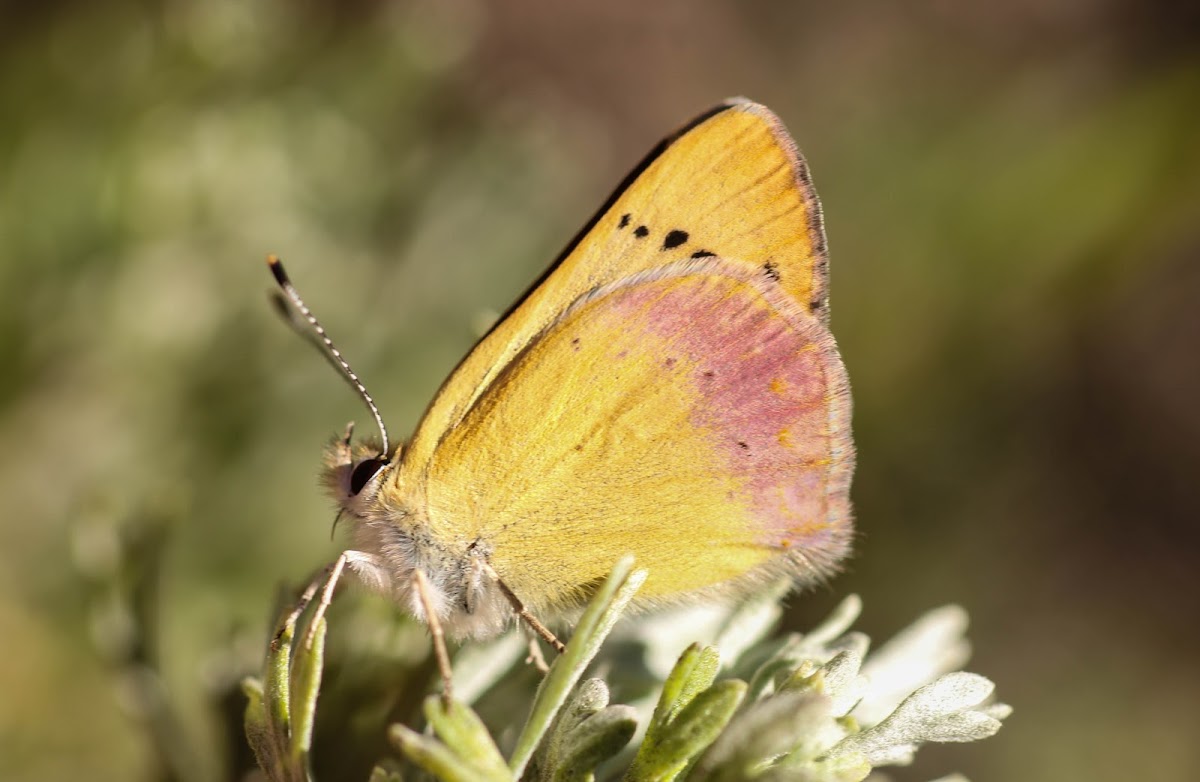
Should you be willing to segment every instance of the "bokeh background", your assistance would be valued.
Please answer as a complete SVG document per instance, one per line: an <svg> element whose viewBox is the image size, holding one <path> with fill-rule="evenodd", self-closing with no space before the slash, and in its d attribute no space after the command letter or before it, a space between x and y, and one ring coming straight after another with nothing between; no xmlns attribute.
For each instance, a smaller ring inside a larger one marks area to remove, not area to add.
<svg viewBox="0 0 1200 782"><path fill-rule="evenodd" d="M219 779L232 766L211 692L257 662L279 581L300 578L331 556L330 507L314 482L322 443L352 418L368 423L353 395L270 311L264 254L276 251L377 397L394 430L408 432L439 383L484 327L534 278L633 164L665 133L721 98L743 93L776 109L806 153L825 207L832 257L834 326L854 383L860 464L855 490L861 536L849 570L829 586L793 600L789 621L802 628L852 590L865 597L864 629L882 638L932 606L958 601L973 615L974 669L993 678L1016 712L999 736L976 746L926 748L899 780L927 779L958 768L977 781L1189 779L1199 772L1200 624L1200 17L1194 4L1164 0L1019 0L1010 3L882 2L341 2L194 0L87 3L0 3L0 738L0 779ZM150 660L162 670L162 690L137 682L129 661ZM168 769L163 745L190 760Z"/></svg>

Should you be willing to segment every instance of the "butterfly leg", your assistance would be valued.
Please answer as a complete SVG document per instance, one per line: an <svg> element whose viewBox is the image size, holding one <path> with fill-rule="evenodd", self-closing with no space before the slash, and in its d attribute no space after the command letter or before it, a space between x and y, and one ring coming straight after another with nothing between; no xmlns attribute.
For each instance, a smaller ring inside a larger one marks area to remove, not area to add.
<svg viewBox="0 0 1200 782"><path fill-rule="evenodd" d="M443 682L442 700L448 707L452 697L451 667L442 626L434 607L433 601L429 593L431 588L427 577L421 569L417 568L413 571L412 582L424 609L425 619L431 633L438 668Z"/></svg>
<svg viewBox="0 0 1200 782"><path fill-rule="evenodd" d="M486 573L494 579L503 594L512 606L516 614L540 637L553 647L560 654L565 651L565 645L525 607L521 601L503 581L495 571L488 563L484 562L483 567Z"/></svg>
<svg viewBox="0 0 1200 782"><path fill-rule="evenodd" d="M544 674L549 672L549 667L542 653L536 637L529 636L528 641L528 645L529 653L525 660L526 664L532 664L540 673Z"/></svg>
<svg viewBox="0 0 1200 782"><path fill-rule="evenodd" d="M279 624L272 642L273 648L277 645L286 628L295 624L320 591L320 599L305 632L304 649L310 649L314 640L317 624L324 616L332 600L337 585L348 564L361 577L367 585L378 590L386 582L381 578L382 568L374 557L363 552L349 550L343 552L335 561L322 568L312 578L291 610Z"/></svg>
<svg viewBox="0 0 1200 782"><path fill-rule="evenodd" d="M277 645L286 628L294 626L301 616L311 603L323 583L325 585L318 608L308 626L305 636L305 648L311 648L315 624L322 617L332 598L333 590L346 564L347 556L344 552L332 563L322 568L310 581L291 610L278 625L272 643L273 648Z"/></svg>

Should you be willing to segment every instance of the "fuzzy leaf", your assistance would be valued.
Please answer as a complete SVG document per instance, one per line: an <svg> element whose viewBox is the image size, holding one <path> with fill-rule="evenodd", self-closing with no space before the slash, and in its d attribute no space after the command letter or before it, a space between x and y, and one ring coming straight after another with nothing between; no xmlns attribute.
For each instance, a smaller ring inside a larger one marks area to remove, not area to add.
<svg viewBox="0 0 1200 782"><path fill-rule="evenodd" d="M848 650L839 653L821 668L824 681L824 693L831 698L831 712L836 717L844 716L849 713L862 697L867 687L867 680L859 674L862 658L857 652Z"/></svg>
<svg viewBox="0 0 1200 782"><path fill-rule="evenodd" d="M730 613L717 632L713 645L718 649L721 658L731 664L736 663L749 648L770 635L782 614L781 598L794 587L791 579L781 579L762 591L743 601Z"/></svg>
<svg viewBox="0 0 1200 782"><path fill-rule="evenodd" d="M871 767L864 757L846 755L807 763L800 767L782 765L765 769L762 773L754 777L754 782L863 782L871 773Z"/></svg>
<svg viewBox="0 0 1200 782"><path fill-rule="evenodd" d="M861 672L870 680L869 692L854 710L854 716L864 725L874 725L893 712L900 702L916 689L933 681L938 677L963 665L970 655L970 644L963 638L968 622L967 614L961 607L950 605L929 611L866 658Z"/></svg>
<svg viewBox="0 0 1200 782"><path fill-rule="evenodd" d="M291 710L292 733L290 750L293 761L298 765L307 767L307 759L311 750L312 734L317 701L323 668L327 625L324 616L308 631L311 645L297 649L293 659L290 679L292 687Z"/></svg>
<svg viewBox="0 0 1200 782"><path fill-rule="evenodd" d="M271 645L267 660L264 692L268 723L271 728L274 746L281 752L289 745L291 708L290 707L290 673L292 645L295 632L294 620L290 620L282 627Z"/></svg>
<svg viewBox="0 0 1200 782"><path fill-rule="evenodd" d="M555 782L590 782L594 777L594 770L600 763L616 754L630 741L636 731L637 725L636 709L626 706L609 706L587 718L563 737L550 778Z"/></svg>
<svg viewBox="0 0 1200 782"><path fill-rule="evenodd" d="M717 683L699 693L668 722L659 726L653 739L648 735L625 778L630 782L668 782L674 779L721 734L737 709L746 691L746 683L739 680L726 680Z"/></svg>
<svg viewBox="0 0 1200 782"><path fill-rule="evenodd" d="M262 681L252 677L248 677L242 681L242 688L247 698L244 722L245 733L259 765L272 780L278 778L278 771L273 774L271 770L276 766L277 750L265 702Z"/></svg>
<svg viewBox="0 0 1200 782"><path fill-rule="evenodd" d="M692 644L683 653L665 681L660 698L647 731L648 738L653 737L659 729L670 722L697 694L710 686L715 679L720 666L719 652L713 647L701 647L697 644Z"/></svg>
<svg viewBox="0 0 1200 782"><path fill-rule="evenodd" d="M791 672L793 679L796 675L796 669L800 662L801 648L799 635L791 635L773 643L773 651L752 674L749 681L746 703L754 703L773 690L776 680L784 673ZM812 671L805 671L802 676L811 675Z"/></svg>
<svg viewBox="0 0 1200 782"><path fill-rule="evenodd" d="M853 751L862 753L874 765L910 763L917 746L928 741L963 742L986 738L1000 729L1001 721L985 709L975 709L992 693L994 686L989 680L976 674L960 672L946 675L914 692L880 723L844 740L833 752Z"/></svg>
<svg viewBox="0 0 1200 782"><path fill-rule="evenodd" d="M644 570L633 571L633 557L627 556L619 561L604 584L600 587L581 617L566 650L555 661L538 688L528 719L516 743L509 764L514 777L520 777L574 686L580 679L619 617L647 576Z"/></svg>
<svg viewBox="0 0 1200 782"><path fill-rule="evenodd" d="M710 782L741 782L759 775L776 759L797 751L804 755L816 754L805 745L813 744L832 722L829 699L814 693L782 693L754 704L738 716L705 754L689 776L688 780Z"/></svg>
<svg viewBox="0 0 1200 782"><path fill-rule="evenodd" d="M502 776L489 776L473 763L439 740L419 733L401 724L395 724L389 730L389 736L403 754L422 769L443 782L512 782L512 777L506 773Z"/></svg>
<svg viewBox="0 0 1200 782"><path fill-rule="evenodd" d="M609 695L607 687L602 680L592 678L581 683L558 717L547 738L543 741L530 766L531 771L536 769L536 779L551 782L591 782L596 766L621 750L637 730L636 710L626 706L608 706Z"/></svg>
<svg viewBox="0 0 1200 782"><path fill-rule="evenodd" d="M506 764L485 726L472 709L461 702L451 700L448 704L439 696L429 696L424 702L424 713L429 725L440 740L457 755L474 768L481 779L507 779L511 777Z"/></svg>
<svg viewBox="0 0 1200 782"><path fill-rule="evenodd" d="M250 699L245 714L244 729L262 770L272 782L304 782L308 779L307 766L307 747L301 748L294 741L292 714L292 648L295 635L295 617L290 616L278 630L269 647L265 667L265 681L247 680L244 684L244 690ZM316 684L304 692L315 705ZM315 673L319 683L319 666Z"/></svg>
<svg viewBox="0 0 1200 782"><path fill-rule="evenodd" d="M847 631L858 618L862 610L862 599L857 595L852 594L846 597L823 622L804 636L803 640L805 647L818 648L827 645Z"/></svg>

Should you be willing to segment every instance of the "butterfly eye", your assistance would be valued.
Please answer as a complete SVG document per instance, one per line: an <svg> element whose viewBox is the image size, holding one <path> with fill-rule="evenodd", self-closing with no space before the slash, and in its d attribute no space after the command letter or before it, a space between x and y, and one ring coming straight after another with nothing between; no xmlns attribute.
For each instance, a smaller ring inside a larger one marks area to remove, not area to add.
<svg viewBox="0 0 1200 782"><path fill-rule="evenodd" d="M385 463L384 459L370 458L359 463L353 470L350 481L350 489L351 495L358 495L375 474L380 470Z"/></svg>

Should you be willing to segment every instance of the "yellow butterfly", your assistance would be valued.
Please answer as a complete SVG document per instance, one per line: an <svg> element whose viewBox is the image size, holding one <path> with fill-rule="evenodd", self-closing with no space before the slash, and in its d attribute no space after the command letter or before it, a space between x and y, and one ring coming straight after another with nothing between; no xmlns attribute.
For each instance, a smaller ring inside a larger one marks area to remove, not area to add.
<svg viewBox="0 0 1200 782"><path fill-rule="evenodd" d="M820 207L801 156L777 117L763 106L736 99L716 106L658 145L632 172L552 266L472 350L440 389L409 443L391 450L379 411L289 283L277 258L270 261L277 279L370 407L380 427L382 442L355 445L348 434L327 451L325 481L351 523L352 547L340 556L325 590L325 604L343 567L429 623L435 634L480 638L496 634L519 615L550 640L554 637L535 619L577 607L620 557L630 552L649 575L637 598L644 605L735 598L785 574L802 583L829 575L848 551L852 530L848 493L853 469L849 385L828 325L827 260Z"/></svg>

